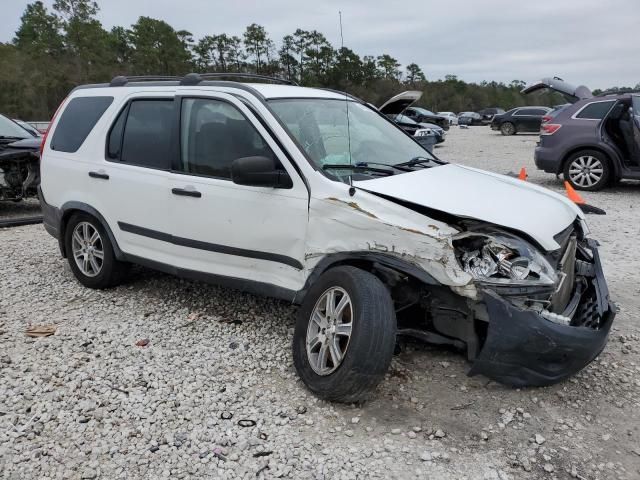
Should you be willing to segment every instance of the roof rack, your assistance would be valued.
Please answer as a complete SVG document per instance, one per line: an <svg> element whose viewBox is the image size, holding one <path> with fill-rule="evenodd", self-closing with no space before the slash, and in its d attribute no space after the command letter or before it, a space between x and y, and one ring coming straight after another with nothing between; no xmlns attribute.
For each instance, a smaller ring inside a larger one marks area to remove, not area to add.
<svg viewBox="0 0 640 480"><path fill-rule="evenodd" d="M246 79L260 80L283 84L297 86L298 84L293 81L280 78L257 74L232 72L219 72L215 73L190 73L184 76L180 81L180 85L185 86L190 86L197 85L204 80L213 79L231 78Z"/></svg>
<svg viewBox="0 0 640 480"><path fill-rule="evenodd" d="M144 75L142 76L115 76L110 82L109 86L114 87L122 86L126 85L129 81L138 81L136 82L145 81L180 81L183 77L175 76Z"/></svg>

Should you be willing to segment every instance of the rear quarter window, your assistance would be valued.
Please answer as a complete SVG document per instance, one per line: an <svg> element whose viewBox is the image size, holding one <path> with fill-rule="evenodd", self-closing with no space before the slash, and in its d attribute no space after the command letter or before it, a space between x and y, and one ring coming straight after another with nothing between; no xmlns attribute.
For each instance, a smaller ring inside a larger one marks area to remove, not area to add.
<svg viewBox="0 0 640 480"><path fill-rule="evenodd" d="M588 104L584 107L576 114L575 118L581 119L602 120L612 107L615 101L604 101L602 102L597 102Z"/></svg>
<svg viewBox="0 0 640 480"><path fill-rule="evenodd" d="M113 96L97 96L95 97L80 97L72 99L63 112L54 132L50 145L52 150L70 153L76 152L81 146L98 121L113 101Z"/></svg>

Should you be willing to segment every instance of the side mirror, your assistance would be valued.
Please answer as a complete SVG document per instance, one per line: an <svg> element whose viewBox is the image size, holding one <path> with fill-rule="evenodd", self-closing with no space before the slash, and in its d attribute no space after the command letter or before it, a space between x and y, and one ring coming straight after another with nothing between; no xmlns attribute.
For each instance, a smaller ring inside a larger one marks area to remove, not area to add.
<svg viewBox="0 0 640 480"><path fill-rule="evenodd" d="M293 182L285 170L277 168L275 161L271 158L260 156L254 156L252 157L245 157L234 160L231 166L231 177L233 182L240 185L263 187L282 188L288 189L293 187Z"/></svg>

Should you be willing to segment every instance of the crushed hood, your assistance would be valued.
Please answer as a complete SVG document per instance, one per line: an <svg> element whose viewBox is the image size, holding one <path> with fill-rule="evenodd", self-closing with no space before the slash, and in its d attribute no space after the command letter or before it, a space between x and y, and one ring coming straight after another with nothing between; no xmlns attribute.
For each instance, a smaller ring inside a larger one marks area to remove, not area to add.
<svg viewBox="0 0 640 480"><path fill-rule="evenodd" d="M459 165L447 164L440 166L397 175L356 182L353 184L363 190L419 205L463 218L479 220L522 232L535 240L545 251L552 251L561 247L553 237L568 227L578 217L583 218L583 214L576 205L564 197L544 188L513 178Z"/></svg>

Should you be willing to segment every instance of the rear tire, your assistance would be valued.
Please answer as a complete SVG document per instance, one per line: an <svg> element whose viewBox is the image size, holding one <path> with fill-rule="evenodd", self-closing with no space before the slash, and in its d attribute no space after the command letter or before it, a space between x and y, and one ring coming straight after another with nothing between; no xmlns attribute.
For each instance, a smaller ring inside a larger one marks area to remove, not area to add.
<svg viewBox="0 0 640 480"><path fill-rule="evenodd" d="M293 359L297 372L307 387L320 398L331 401L350 403L364 401L384 377L394 352L396 332L396 317L392 299L385 285L373 274L351 266L342 266L331 269L323 274L308 292L298 313L293 342ZM347 339L346 332L350 331Z"/></svg>
<svg viewBox="0 0 640 480"><path fill-rule="evenodd" d="M597 191L603 189L609 184L609 180L611 176L611 166L608 158L601 152L594 150L583 150L575 153L568 158L564 167L564 177L571 185L574 189L588 191Z"/></svg>
<svg viewBox="0 0 640 480"><path fill-rule="evenodd" d="M502 134L502 135L509 136L516 134L517 132L514 124L510 122L505 122L500 126L500 130Z"/></svg>
<svg viewBox="0 0 640 480"><path fill-rule="evenodd" d="M108 235L100 222L93 217L85 213L74 213L67 223L65 231L65 249L70 267L75 276L80 283L88 288L101 289L115 286L122 282L128 271L129 264L116 260L114 250Z"/></svg>

